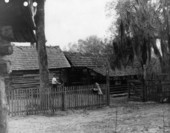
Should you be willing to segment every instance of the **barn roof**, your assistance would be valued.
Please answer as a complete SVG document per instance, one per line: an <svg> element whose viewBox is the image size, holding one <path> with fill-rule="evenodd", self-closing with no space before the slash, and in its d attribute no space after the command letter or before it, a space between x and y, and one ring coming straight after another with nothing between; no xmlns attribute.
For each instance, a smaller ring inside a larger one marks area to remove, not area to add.
<svg viewBox="0 0 170 133"><path fill-rule="evenodd" d="M36 25L35 27L34 19L35 11L33 7L33 6L29 5L31 6L24 7L23 4L24 0L9 0L9 2L7 3L3 2L6 0L0 0L0 27L6 26L10 26L12 28L13 32L13 37L9 39L11 40L9 41L18 42L35 42L35 36L34 32Z"/></svg>
<svg viewBox="0 0 170 133"><path fill-rule="evenodd" d="M74 52L76 53L68 52L64 52L65 55L69 61L72 66L77 67L94 67L98 66L99 67L103 66L105 62L104 62L104 58L101 58L100 56L100 58L87 54L78 53ZM97 59L97 61L94 60ZM102 63L99 63L100 62Z"/></svg>
<svg viewBox="0 0 170 133"><path fill-rule="evenodd" d="M14 46L13 49L14 49L13 54L5 57L7 59L11 61L11 69L14 70L35 70L39 69L38 60L38 55L35 47L31 46ZM54 46L56 47L46 47L47 49L48 63L49 69L62 68L66 68L71 66L65 57L63 53L58 46Z"/></svg>
<svg viewBox="0 0 170 133"><path fill-rule="evenodd" d="M104 76L106 75L106 70L105 65L107 61L107 58L102 56L97 56L78 53L66 52L65 51L65 55L70 63L72 67L85 67L89 68L98 73ZM120 69L120 70L118 69L112 70L110 67L109 72L110 76L119 76L134 75L139 74L139 69L137 63L136 66L129 66L125 68Z"/></svg>

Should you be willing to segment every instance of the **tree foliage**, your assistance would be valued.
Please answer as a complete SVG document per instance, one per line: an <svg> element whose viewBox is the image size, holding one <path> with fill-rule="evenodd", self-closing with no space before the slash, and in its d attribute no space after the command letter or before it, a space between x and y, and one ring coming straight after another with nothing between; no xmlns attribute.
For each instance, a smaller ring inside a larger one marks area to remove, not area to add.
<svg viewBox="0 0 170 133"><path fill-rule="evenodd" d="M108 43L107 40L103 41L103 40L94 35L92 36L90 36L85 39L86 40L80 39L79 39L77 43L71 44L69 44L69 51L73 52L77 52L89 54L93 54L95 55L100 54L104 54L104 53L106 50L106 43Z"/></svg>
<svg viewBox="0 0 170 133"><path fill-rule="evenodd" d="M160 59L161 61L162 57L162 54L166 53L167 53L170 45L168 47L169 41L168 43L169 37L169 20L168 16L169 13L168 4L166 0L158 1L154 2L151 0L119 0L116 6L115 7L118 17L117 21L116 22L116 36L113 43L114 51L114 64L118 66L124 65L128 64L129 61L133 61L136 56L142 65L146 64L147 61L151 59L152 51L153 50L156 56L157 55ZM156 39L160 39L161 41L161 47L162 53L160 51L156 43ZM108 9L111 11L110 9L114 8L112 2L111 2Z"/></svg>
<svg viewBox="0 0 170 133"><path fill-rule="evenodd" d="M106 63L108 61L111 63L109 64L113 64L113 45L112 45L110 40L106 39L103 40L99 38L98 37L93 35L88 37L84 40L83 39L79 39L77 44L75 43L71 44L70 42L68 46L68 48L69 46L68 51L73 52L77 52L82 53L88 55L93 55L93 57L95 57L100 63L100 58L104 56L107 59ZM106 65L108 64L104 64L102 65Z"/></svg>

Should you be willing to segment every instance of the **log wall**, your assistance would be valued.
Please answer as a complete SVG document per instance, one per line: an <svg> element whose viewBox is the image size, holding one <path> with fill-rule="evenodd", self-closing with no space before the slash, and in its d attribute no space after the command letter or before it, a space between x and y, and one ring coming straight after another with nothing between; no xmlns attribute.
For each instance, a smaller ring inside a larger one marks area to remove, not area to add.
<svg viewBox="0 0 170 133"><path fill-rule="evenodd" d="M8 77L7 76L5 81L6 81L7 90L16 89L38 88L40 84L39 83L39 72L37 71L33 71L29 70L31 71L13 71ZM58 77L61 77L59 78L64 79L63 77L67 76L65 72L64 74L62 69L56 69L54 70L50 70L49 77L50 81L49 82L51 85L51 80L54 73L56 73Z"/></svg>

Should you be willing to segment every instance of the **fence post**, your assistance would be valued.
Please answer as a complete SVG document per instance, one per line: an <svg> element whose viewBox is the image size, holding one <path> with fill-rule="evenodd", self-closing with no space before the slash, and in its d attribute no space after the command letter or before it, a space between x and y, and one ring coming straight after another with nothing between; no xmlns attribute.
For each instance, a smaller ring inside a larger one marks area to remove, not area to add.
<svg viewBox="0 0 170 133"><path fill-rule="evenodd" d="M65 100L66 90L66 89L63 85L62 98L62 111L65 111L66 109Z"/></svg>
<svg viewBox="0 0 170 133"><path fill-rule="evenodd" d="M129 80L127 85L128 87L128 99L130 99L130 92L131 94L130 86L130 82Z"/></svg>
<svg viewBox="0 0 170 133"><path fill-rule="evenodd" d="M107 105L110 106L110 83L109 72L109 68L107 64L106 73L106 82L107 94L106 93L107 97Z"/></svg>
<svg viewBox="0 0 170 133"><path fill-rule="evenodd" d="M146 102L146 84L145 86L146 83L144 78L142 85L143 84L142 88L143 86L142 90L143 89L142 101L145 102Z"/></svg>
<svg viewBox="0 0 170 133"><path fill-rule="evenodd" d="M145 102L146 102L146 84L145 86L146 82L146 65L143 65L143 70L144 68L143 73L143 94L142 98L143 96L142 101Z"/></svg>

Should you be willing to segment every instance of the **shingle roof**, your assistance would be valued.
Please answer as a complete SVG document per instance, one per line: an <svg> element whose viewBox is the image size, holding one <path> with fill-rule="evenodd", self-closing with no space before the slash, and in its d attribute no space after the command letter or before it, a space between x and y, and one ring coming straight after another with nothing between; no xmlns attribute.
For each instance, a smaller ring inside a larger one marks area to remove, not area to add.
<svg viewBox="0 0 170 133"><path fill-rule="evenodd" d="M107 61L107 58L102 56L94 57L96 56L84 54L78 53L64 52L65 55L69 61L71 65L71 66L76 67L85 67L89 68L98 73L104 76L106 75L106 70L105 65ZM109 71L109 75L112 76L119 76L134 75L139 74L139 69L137 67L133 67L127 66L129 67L123 68L121 70L117 69L113 70L110 68Z"/></svg>
<svg viewBox="0 0 170 133"><path fill-rule="evenodd" d="M39 69L38 62L38 55L35 47L27 46L14 46L13 48L14 50L12 55L4 57L12 62L11 63L12 70L35 70ZM58 68L63 68L70 67L70 65L63 53L58 46L54 46L56 47L45 47L47 48L48 64L49 69Z"/></svg>
<svg viewBox="0 0 170 133"><path fill-rule="evenodd" d="M122 76L135 75L139 74L140 70L139 70L135 68L135 69L131 67L126 67L128 68L122 68L121 70L117 69L114 70L110 69L109 71L109 75L112 76ZM99 68L92 68L93 70L105 76L106 74L106 68L102 67L97 67Z"/></svg>
<svg viewBox="0 0 170 133"><path fill-rule="evenodd" d="M65 52L64 53L65 55L69 61L72 66L77 67L95 67L95 63L94 65L93 61L91 57L93 56L89 56L79 53Z"/></svg>

